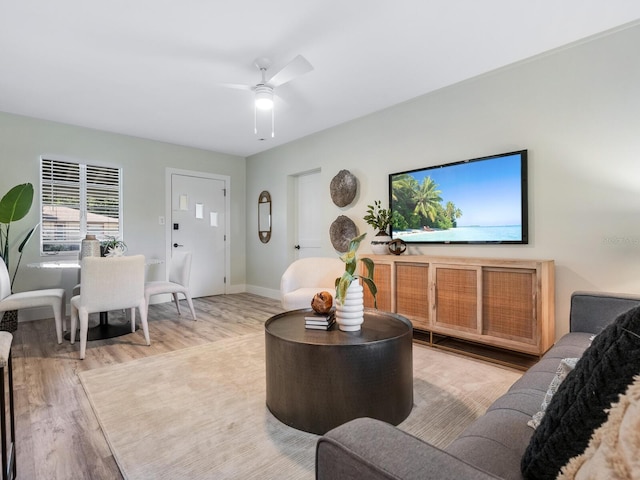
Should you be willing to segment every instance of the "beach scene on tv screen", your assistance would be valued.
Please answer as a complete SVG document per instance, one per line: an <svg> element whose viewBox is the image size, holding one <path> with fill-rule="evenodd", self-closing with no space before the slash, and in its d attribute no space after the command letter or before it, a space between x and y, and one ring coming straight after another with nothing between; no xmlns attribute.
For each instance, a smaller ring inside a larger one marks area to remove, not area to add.
<svg viewBox="0 0 640 480"><path fill-rule="evenodd" d="M522 242L522 182L520 153L504 156L391 175L392 236L410 242Z"/></svg>

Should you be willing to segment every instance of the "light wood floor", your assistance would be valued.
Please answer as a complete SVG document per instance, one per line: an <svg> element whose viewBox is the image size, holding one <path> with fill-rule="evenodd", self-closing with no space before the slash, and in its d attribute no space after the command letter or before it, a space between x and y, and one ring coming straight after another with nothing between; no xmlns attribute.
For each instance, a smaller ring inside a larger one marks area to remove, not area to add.
<svg viewBox="0 0 640 480"><path fill-rule="evenodd" d="M149 310L149 323L151 346L145 346L142 331L109 340L88 342L85 360L79 360L79 343L72 345L67 341L57 345L53 319L21 323L15 333L12 347L16 414L17 458L18 478L22 480L53 480L72 479L113 480L122 478L77 376L78 372L211 342L225 338L263 331L265 321L272 315L283 311L278 301L250 294L236 294L200 298L194 300L198 321L192 321L186 304L182 304L182 316L178 316L173 303L152 305Z"/></svg>

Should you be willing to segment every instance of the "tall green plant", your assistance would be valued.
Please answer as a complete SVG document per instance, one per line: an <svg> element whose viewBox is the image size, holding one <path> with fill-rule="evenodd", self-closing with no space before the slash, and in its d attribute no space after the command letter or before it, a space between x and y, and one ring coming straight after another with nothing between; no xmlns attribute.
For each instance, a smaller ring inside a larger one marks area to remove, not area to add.
<svg viewBox="0 0 640 480"><path fill-rule="evenodd" d="M24 183L16 186L10 189L0 200L0 253L8 270L10 265L10 231L12 223L25 217L29 212L33 202L34 190L32 183ZM38 226L36 225L27 233L25 237L20 243L18 247L19 256L17 264L11 284L15 280L15 276L17 272L24 248Z"/></svg>
<svg viewBox="0 0 640 480"><path fill-rule="evenodd" d="M357 251L361 242L367 234L365 233L350 241L348 251L340 257L345 264L345 271L341 277L337 278L335 282L336 290L336 301L343 303L346 298L348 288L353 280L358 278L362 278L363 282L367 285L374 299L374 305L377 309L377 288L373 280L374 268L374 262L369 258L361 258L360 261L366 266L366 275L360 275L356 274L357 266Z"/></svg>

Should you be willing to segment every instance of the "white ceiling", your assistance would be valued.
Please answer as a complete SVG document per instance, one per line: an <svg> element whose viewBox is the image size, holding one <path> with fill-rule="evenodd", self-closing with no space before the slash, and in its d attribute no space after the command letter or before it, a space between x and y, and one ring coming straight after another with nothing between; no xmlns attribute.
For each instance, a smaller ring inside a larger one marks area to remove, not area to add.
<svg viewBox="0 0 640 480"><path fill-rule="evenodd" d="M500 67L640 19L640 3L636 0L387 0L109 0L0 0L0 111L29 116L221 152L247 156L373 112ZM252 93L221 87L223 83L257 84L260 75L252 62L258 57L270 57L275 71L299 54L305 55L315 69L276 90L276 138L260 142L253 132Z"/></svg>

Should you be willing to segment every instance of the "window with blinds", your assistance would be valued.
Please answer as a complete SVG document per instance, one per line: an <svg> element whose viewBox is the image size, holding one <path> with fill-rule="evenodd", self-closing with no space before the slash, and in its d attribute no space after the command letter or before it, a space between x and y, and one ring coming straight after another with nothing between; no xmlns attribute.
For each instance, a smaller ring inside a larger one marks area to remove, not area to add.
<svg viewBox="0 0 640 480"><path fill-rule="evenodd" d="M122 172L120 168L91 165L41 157L41 253L48 254L80 250L80 241L88 234L94 234L99 240L109 236L122 238Z"/></svg>

